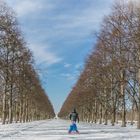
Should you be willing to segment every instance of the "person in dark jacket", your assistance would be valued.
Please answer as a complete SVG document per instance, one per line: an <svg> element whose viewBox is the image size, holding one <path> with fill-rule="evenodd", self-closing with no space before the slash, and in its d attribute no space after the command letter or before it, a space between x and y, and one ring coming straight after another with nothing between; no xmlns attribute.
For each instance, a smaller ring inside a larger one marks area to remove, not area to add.
<svg viewBox="0 0 140 140"><path fill-rule="evenodd" d="M78 113L77 114L75 107L72 112L71 112L69 117L72 122L72 124L70 126L69 133L72 133L70 132L75 131L76 133L80 133L79 132L77 128L76 122L80 123L79 122L79 118Z"/></svg>
<svg viewBox="0 0 140 140"><path fill-rule="evenodd" d="M79 119L78 112L77 114L75 107L74 109L71 113L70 115L70 119L71 121L76 123L78 121L79 123Z"/></svg>

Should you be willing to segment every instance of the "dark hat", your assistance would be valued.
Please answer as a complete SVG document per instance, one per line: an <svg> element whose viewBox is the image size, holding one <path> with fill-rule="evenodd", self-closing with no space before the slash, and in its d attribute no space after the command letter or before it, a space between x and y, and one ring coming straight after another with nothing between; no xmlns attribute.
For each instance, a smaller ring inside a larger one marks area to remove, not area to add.
<svg viewBox="0 0 140 140"><path fill-rule="evenodd" d="M74 107L73 112L76 113L76 109Z"/></svg>

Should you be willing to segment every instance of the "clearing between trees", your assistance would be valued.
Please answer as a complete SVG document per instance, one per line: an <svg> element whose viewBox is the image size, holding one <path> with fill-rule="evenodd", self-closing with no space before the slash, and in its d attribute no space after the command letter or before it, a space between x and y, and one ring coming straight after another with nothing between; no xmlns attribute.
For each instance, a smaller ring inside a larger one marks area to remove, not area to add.
<svg viewBox="0 0 140 140"><path fill-rule="evenodd" d="M0 125L0 140L122 140L126 139L133 140L139 140L140 138L140 132L137 128L136 130L136 126L129 126L125 128L122 128L119 124L115 126L99 124L94 124L80 122L78 125L78 127L80 134L68 134L68 130L70 123L69 121L58 119L54 120L38 121L23 124L17 123L19 124L12 124L4 125Z"/></svg>

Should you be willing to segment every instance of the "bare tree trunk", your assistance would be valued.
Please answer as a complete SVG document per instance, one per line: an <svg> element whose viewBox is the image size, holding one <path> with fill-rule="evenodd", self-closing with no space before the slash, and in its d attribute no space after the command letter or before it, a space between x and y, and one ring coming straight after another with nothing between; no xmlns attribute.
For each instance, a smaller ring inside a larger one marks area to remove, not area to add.
<svg viewBox="0 0 140 140"><path fill-rule="evenodd" d="M131 116L131 125L135 124L134 123L134 102L132 103Z"/></svg>
<svg viewBox="0 0 140 140"><path fill-rule="evenodd" d="M126 109L125 96L125 70L122 70L121 75L121 79L122 79L121 84L121 88L122 102L122 127L126 127Z"/></svg>
<svg viewBox="0 0 140 140"><path fill-rule="evenodd" d="M107 125L108 123L108 119L107 108L105 111L105 121L104 125Z"/></svg>
<svg viewBox="0 0 140 140"><path fill-rule="evenodd" d="M112 117L112 121L111 122L113 127L115 125L116 117L116 109L115 105L113 105L113 110Z"/></svg>
<svg viewBox="0 0 140 140"><path fill-rule="evenodd" d="M20 124L22 122L22 118L23 110L23 102L21 98L20 101L20 109L19 116Z"/></svg>
<svg viewBox="0 0 140 140"><path fill-rule="evenodd" d="M100 115L99 124L102 124L102 105L100 103L100 114L99 112Z"/></svg>
<svg viewBox="0 0 140 140"><path fill-rule="evenodd" d="M140 86L139 87L139 93L138 104L138 108L137 121L137 128L140 129ZM140 85L140 70L140 68L138 71L138 81ZM140 57L140 53L139 56ZM138 59L140 60L140 58Z"/></svg>
<svg viewBox="0 0 140 140"><path fill-rule="evenodd" d="M5 124L6 118L6 93L4 93L3 96L3 102L2 115L2 124Z"/></svg>
<svg viewBox="0 0 140 140"><path fill-rule="evenodd" d="M105 123L103 124L107 125L108 123L108 97L106 89L106 86L104 89L105 98L104 101L105 101L104 106L104 111L105 109L104 113L104 117Z"/></svg>
<svg viewBox="0 0 140 140"><path fill-rule="evenodd" d="M18 104L19 103L15 102L15 122L17 123L19 120L19 115L18 108Z"/></svg>
<svg viewBox="0 0 140 140"><path fill-rule="evenodd" d="M82 118L83 120L81 121L85 121L85 107L83 107L82 110Z"/></svg>
<svg viewBox="0 0 140 140"><path fill-rule="evenodd" d="M116 117L116 109L114 96L113 91L113 87L111 82L111 92L112 106L112 112L111 123L113 127L115 125ZM112 79L112 81L113 81L113 80Z"/></svg>
<svg viewBox="0 0 140 140"><path fill-rule="evenodd" d="M137 119L138 119L137 122L137 128L140 129L140 100L139 98L138 108L138 112Z"/></svg>
<svg viewBox="0 0 140 140"><path fill-rule="evenodd" d="M95 113L94 118L94 122L97 123L97 101L95 99L95 109L94 110L95 112L94 115Z"/></svg>
<svg viewBox="0 0 140 140"><path fill-rule="evenodd" d="M26 117L26 122L28 122L29 115L28 112L29 114L28 109L29 109L28 106L28 99L26 99L26 115L25 119Z"/></svg>
<svg viewBox="0 0 140 140"><path fill-rule="evenodd" d="M13 92L12 94L13 90L12 88L14 87L11 85L11 88L9 100L9 123L12 123L13 118L12 120L13 115L12 106L12 98L13 94L12 96ZM12 83L11 82L11 84L12 84Z"/></svg>
<svg viewBox="0 0 140 140"><path fill-rule="evenodd" d="M23 108L22 119L23 123L25 123L25 119L26 111L26 103L24 99L23 104Z"/></svg>
<svg viewBox="0 0 140 140"><path fill-rule="evenodd" d="M94 107L92 105L92 112L91 121L93 124L94 120Z"/></svg>
<svg viewBox="0 0 140 140"><path fill-rule="evenodd" d="M108 115L107 102L107 98L106 96L105 107L105 115L104 113L105 123L103 124L107 125L108 123Z"/></svg>

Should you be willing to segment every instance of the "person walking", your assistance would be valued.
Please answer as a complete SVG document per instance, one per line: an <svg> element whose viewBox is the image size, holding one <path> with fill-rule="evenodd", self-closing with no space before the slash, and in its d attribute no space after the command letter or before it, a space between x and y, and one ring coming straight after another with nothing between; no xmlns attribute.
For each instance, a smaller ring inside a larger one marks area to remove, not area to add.
<svg viewBox="0 0 140 140"><path fill-rule="evenodd" d="M73 132L79 133L79 132L77 128L76 122L80 123L79 122L79 117L77 112L75 108L74 108L72 112L71 112L69 117L72 123L70 126L69 133L69 135L72 131Z"/></svg>

